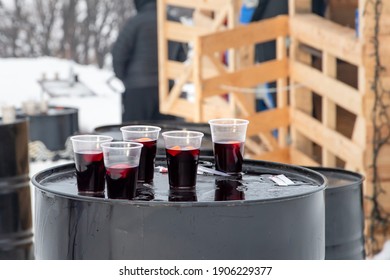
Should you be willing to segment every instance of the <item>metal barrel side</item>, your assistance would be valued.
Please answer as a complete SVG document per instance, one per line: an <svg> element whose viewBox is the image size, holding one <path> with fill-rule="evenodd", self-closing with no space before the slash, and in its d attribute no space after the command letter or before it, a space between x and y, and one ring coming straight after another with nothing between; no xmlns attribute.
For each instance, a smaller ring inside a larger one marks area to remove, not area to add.
<svg viewBox="0 0 390 280"><path fill-rule="evenodd" d="M328 185L325 191L325 239L326 237L325 259L334 260L363 260L366 256L365 252L364 223L363 196L362 192L364 177L358 173L336 168L310 167L314 170L324 175L328 181Z"/></svg>
<svg viewBox="0 0 390 280"><path fill-rule="evenodd" d="M0 166L0 259L19 259L23 260L28 259L33 259L33 239L32 216L31 197L29 181L28 133L28 120L24 118L18 119L14 123L5 124L0 121L0 159L1 157Z"/></svg>

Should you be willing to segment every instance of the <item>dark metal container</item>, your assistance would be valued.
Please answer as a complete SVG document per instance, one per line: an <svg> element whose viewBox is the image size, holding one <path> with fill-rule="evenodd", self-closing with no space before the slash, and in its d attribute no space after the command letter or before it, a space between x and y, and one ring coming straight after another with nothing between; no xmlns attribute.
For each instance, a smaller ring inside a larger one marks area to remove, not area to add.
<svg viewBox="0 0 390 280"><path fill-rule="evenodd" d="M30 141L40 141L44 143L47 149L53 151L57 151L65 149L65 144L67 139L79 130L78 117L78 109L66 107L50 107L47 112L28 116L30 125L29 132L29 137Z"/></svg>
<svg viewBox="0 0 390 280"><path fill-rule="evenodd" d="M337 168L327 168L315 167L310 168L324 175L328 181L328 185L325 192L325 202L326 224L325 228L326 248L325 259L334 260L365 260L364 218L363 201L362 191L364 178L361 174Z"/></svg>
<svg viewBox="0 0 390 280"><path fill-rule="evenodd" d="M157 144L157 154L161 155L165 155L164 141L161 134L166 131L177 130L189 130L198 131L204 133L204 136L202 140L202 146L201 155L208 156L213 156L213 147L210 128L209 124L203 123L192 123L180 121L164 120L157 120L155 121L139 121L127 122L122 124L110 125L98 127L94 129L94 133L98 134L107 135L112 137L116 140L122 140L122 135L120 129L122 126L133 125L148 125L157 126L161 128L161 130Z"/></svg>
<svg viewBox="0 0 390 280"><path fill-rule="evenodd" d="M28 142L28 120L24 118L19 118L11 123L4 124L0 118L0 203L0 259L33 259L33 242L32 215L29 173Z"/></svg>
<svg viewBox="0 0 390 280"><path fill-rule="evenodd" d="M138 185L136 198L132 201L108 199L106 195L100 197L78 195L73 164L62 165L42 171L33 176L32 181L35 187L35 253L37 259L288 259L325 259L325 208L324 191L327 180L319 173L302 167L266 162L244 160L243 168L246 173L240 178L198 174L196 191L169 191L167 173L155 172L154 185ZM291 186L279 186L272 182L271 175L284 174L295 183ZM157 157L156 161L157 165L166 166L165 157ZM201 157L202 163L209 164L213 161L213 157Z"/></svg>

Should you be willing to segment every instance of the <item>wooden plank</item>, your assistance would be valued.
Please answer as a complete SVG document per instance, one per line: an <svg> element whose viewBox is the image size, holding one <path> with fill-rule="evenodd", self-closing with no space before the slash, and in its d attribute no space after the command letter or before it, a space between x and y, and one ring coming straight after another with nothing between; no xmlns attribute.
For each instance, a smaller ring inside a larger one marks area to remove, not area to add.
<svg viewBox="0 0 390 280"><path fill-rule="evenodd" d="M197 1L191 0L165 0L168 5L170 5L180 7L197 9L210 10L219 10L223 7L231 3L232 1L220 0L211 0L213 1L207 0L195 0ZM233 3L234 2L239 0L233 0Z"/></svg>
<svg viewBox="0 0 390 280"><path fill-rule="evenodd" d="M278 80L276 79L281 78L288 78L288 62L287 58L282 60L274 60L255 65L244 69L238 70L233 73L227 73L214 78L206 79L203 82L202 89L202 93L204 97L222 94L226 93L228 87L230 86L247 88L248 87L252 87L262 83Z"/></svg>
<svg viewBox="0 0 390 280"><path fill-rule="evenodd" d="M359 93L356 89L344 83L324 75L319 71L311 67L299 62L293 61L295 62L290 61L290 70L291 78L298 82L303 84L317 93L327 98L338 105L351 112L357 115L363 115L363 108L361 95Z"/></svg>
<svg viewBox="0 0 390 280"><path fill-rule="evenodd" d="M192 19L195 26L210 28L210 27L213 23L214 22L210 15L204 13L204 10L195 9L195 10L192 15Z"/></svg>
<svg viewBox="0 0 390 280"><path fill-rule="evenodd" d="M214 75L213 76L220 74L223 74L228 72L228 71L225 65L213 55L205 55L203 59L204 59L204 65L207 64L210 66L208 67L212 67L214 71ZM204 79L210 78L211 73L208 75L204 73L203 76Z"/></svg>
<svg viewBox="0 0 390 280"><path fill-rule="evenodd" d="M291 68L290 70L290 82L291 86L290 91L290 103L291 108L298 109L303 111L310 115L313 113L313 96L310 90L306 87L301 87L297 88L298 83L291 75ZM311 141L306 138L297 131L292 123L290 129L291 133L292 147L301 151L303 151L308 155L313 155L313 146ZM312 63L312 57L307 53L302 51L299 47L299 42L293 37L291 37L290 54L290 62L301 61L309 65Z"/></svg>
<svg viewBox="0 0 390 280"><path fill-rule="evenodd" d="M203 65L203 61L202 56L203 50L201 46L198 37L195 41L193 46L194 50L193 59L192 57L193 65L193 78L195 90L195 98L193 106L194 108L194 113L193 118L195 122L200 122L202 118L202 114L203 110L202 101L203 96L202 95L202 88L201 90L202 81L203 73L202 75Z"/></svg>
<svg viewBox="0 0 390 280"><path fill-rule="evenodd" d="M237 106L240 110L242 117L248 117L253 114L255 113L255 98L254 94L246 94L233 92L231 94L234 98Z"/></svg>
<svg viewBox="0 0 390 280"><path fill-rule="evenodd" d="M159 24L157 25L158 31L158 58L159 66L158 64L159 86L159 98L160 108L167 97L169 92L169 84L167 76L167 71L168 49L168 43L166 37L166 31L163 23L166 19L166 7L165 0L160 0L162 1L157 1L157 20Z"/></svg>
<svg viewBox="0 0 390 280"><path fill-rule="evenodd" d="M162 107L162 111L166 112L170 110L175 100L179 98L182 92L182 89L184 85L188 80L192 73L193 69L192 65L186 65L186 68L185 68L183 73L177 78L174 85L165 101L163 102Z"/></svg>
<svg viewBox="0 0 390 280"><path fill-rule="evenodd" d="M336 130L336 118L337 120L336 104L328 98L324 97L322 99L322 121L325 126L331 129ZM337 59L333 56L326 52L323 52L322 61L322 70L325 75L331 78L336 78L337 72ZM322 165L326 167L336 167L336 156L330 152L326 148L322 148Z"/></svg>
<svg viewBox="0 0 390 280"><path fill-rule="evenodd" d="M195 111L194 103L193 103L181 98L177 99L176 99L169 112L168 110L166 113L185 118L194 121Z"/></svg>
<svg viewBox="0 0 390 280"><path fill-rule="evenodd" d="M291 162L290 159L290 152L289 148L285 147L274 151L268 152L263 153L258 155L252 156L251 159L257 160L270 161L274 162L287 163L287 164Z"/></svg>
<svg viewBox="0 0 390 280"><path fill-rule="evenodd" d="M278 149L279 147L278 143L276 139L270 131L266 132L258 133L261 140L265 145L268 149L268 150L273 151Z"/></svg>
<svg viewBox="0 0 390 280"><path fill-rule="evenodd" d="M254 153L255 156L256 155L267 152L266 151L266 148L259 143L258 143L249 137L245 139L245 149L246 149L245 153L246 155L252 153L252 157Z"/></svg>
<svg viewBox="0 0 390 280"><path fill-rule="evenodd" d="M290 150L290 154L291 162L298 165L307 166L317 167L321 165L320 164L307 155L300 151L296 149L291 147Z"/></svg>
<svg viewBox="0 0 390 280"><path fill-rule="evenodd" d="M291 36L304 43L320 50L324 50L337 57L357 66L362 65L362 45L355 35L355 30L347 27L342 26L318 16L313 14L302 14L290 18L290 30Z"/></svg>
<svg viewBox="0 0 390 280"><path fill-rule="evenodd" d="M294 125L297 130L308 138L322 147L327 149L331 152L335 154L344 161L361 162L363 161L363 152L361 147L347 138L335 131L326 127L316 120L304 113L298 110L293 109L291 112L291 121Z"/></svg>
<svg viewBox="0 0 390 280"><path fill-rule="evenodd" d="M218 11L216 16L211 26L211 29L214 31L219 30L221 27L224 28L224 23L227 17L228 17L229 7L227 4L226 6L222 8L222 9ZM209 27L210 29L210 26Z"/></svg>
<svg viewBox="0 0 390 280"><path fill-rule="evenodd" d="M213 96L215 97L208 98L203 100L202 104L203 108L202 113L203 111L202 118L201 122L206 122L211 119L220 118L232 118L236 116L233 113L230 109L230 104L225 99L220 96Z"/></svg>
<svg viewBox="0 0 390 280"><path fill-rule="evenodd" d="M187 66L186 64L180 62L168 60L166 63L167 67L166 74L167 79L175 80L176 79L183 74L184 71L186 70ZM192 75L188 77L188 82L192 82Z"/></svg>
<svg viewBox="0 0 390 280"><path fill-rule="evenodd" d="M276 96L277 102L276 101L278 109L279 108L283 108L288 106L288 96L286 88L288 84L288 82L286 78L281 78L277 79L277 92ZM286 38L284 37L278 37L276 41L276 57L278 60L282 60L286 58L287 57L287 53ZM279 146L282 147L286 147L287 145L287 137L288 133L287 128L283 127L278 129L278 136Z"/></svg>
<svg viewBox="0 0 390 280"><path fill-rule="evenodd" d="M232 31L236 29L239 25L239 19L238 12L240 9L239 3L237 1L231 3L233 4L229 6L227 12L227 22L228 28ZM227 62L229 71L233 72L233 71L237 70L237 53L235 49L234 48L230 48L227 53L228 57ZM204 53L208 53L206 49L204 47L202 43L202 39L201 38L200 43L204 52ZM231 98L231 102L234 102L234 98L235 97ZM219 34L219 32L215 33L214 34L214 35Z"/></svg>
<svg viewBox="0 0 390 280"><path fill-rule="evenodd" d="M288 16L278 16L273 18L259 21L254 23L239 26L235 28L201 36L200 41L205 54L223 51L257 43L266 42L275 39L280 36L288 36Z"/></svg>
<svg viewBox="0 0 390 280"><path fill-rule="evenodd" d="M359 115L356 119L351 139L352 139L352 141L358 145L365 151L366 147L366 141L368 141L367 135L367 131L366 122L364 118L360 116ZM357 163L358 162L347 161L346 164L345 168L348 170L354 170L354 169L359 172L364 172L365 168L364 169L364 164L363 162Z"/></svg>
<svg viewBox="0 0 390 280"><path fill-rule="evenodd" d="M265 111L259 112L247 118L249 124L247 130L247 135L248 137L256 135L263 132L269 132L280 127L287 127L290 123L289 110L286 106L286 108L282 108L270 109Z"/></svg>
<svg viewBox="0 0 390 280"><path fill-rule="evenodd" d="M208 28L194 26L190 26L184 25L180 23L174 22L166 21L162 24L165 26L166 38L166 39L179 42L192 42L198 37L202 35L211 33L212 31Z"/></svg>
<svg viewBox="0 0 390 280"><path fill-rule="evenodd" d="M312 11L312 0L289 0L289 15L292 16L299 13L311 13Z"/></svg>

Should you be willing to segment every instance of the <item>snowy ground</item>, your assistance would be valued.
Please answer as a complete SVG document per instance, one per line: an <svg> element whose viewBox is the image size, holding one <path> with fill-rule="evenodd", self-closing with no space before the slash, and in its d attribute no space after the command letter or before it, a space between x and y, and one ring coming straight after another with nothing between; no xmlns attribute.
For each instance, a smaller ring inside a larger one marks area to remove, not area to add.
<svg viewBox="0 0 390 280"><path fill-rule="evenodd" d="M97 127L105 125L117 124L121 122L121 114L120 93L124 89L119 80L113 78L113 72L99 69L93 66L84 66L78 65L70 61L45 57L47 58L25 59L0 59L0 107L4 105L12 105L21 109L22 102L30 100L38 102L43 98L48 101L49 105L78 108L79 112L79 125L81 132L91 132ZM54 79L55 75L58 75L59 79L68 79L71 67L78 76L80 81L97 95L81 97L76 96L58 97L51 97L46 93L44 93L38 81L45 75L47 79Z"/></svg>

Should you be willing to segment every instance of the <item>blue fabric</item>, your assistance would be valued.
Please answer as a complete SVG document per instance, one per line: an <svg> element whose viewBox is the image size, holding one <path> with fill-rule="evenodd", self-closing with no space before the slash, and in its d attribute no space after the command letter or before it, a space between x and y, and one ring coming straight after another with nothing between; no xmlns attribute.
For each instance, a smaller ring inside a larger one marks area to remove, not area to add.
<svg viewBox="0 0 390 280"><path fill-rule="evenodd" d="M248 23L250 22L253 14L255 10L255 7L251 8L249 8L244 5L241 7L240 16L240 20L239 18L240 23L244 23L242 24Z"/></svg>

